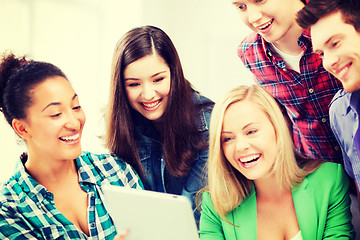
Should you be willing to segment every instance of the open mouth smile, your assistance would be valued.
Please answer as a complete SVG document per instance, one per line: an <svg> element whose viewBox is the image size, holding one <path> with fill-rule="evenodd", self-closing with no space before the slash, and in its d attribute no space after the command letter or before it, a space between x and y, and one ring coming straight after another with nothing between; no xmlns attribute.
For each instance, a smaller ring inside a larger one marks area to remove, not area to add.
<svg viewBox="0 0 360 240"><path fill-rule="evenodd" d="M350 66L351 68L352 63L347 64L345 67L344 67L336 71L336 73L339 79L343 79L347 74L349 70Z"/></svg>
<svg viewBox="0 0 360 240"><path fill-rule="evenodd" d="M269 26L273 23L274 19L272 19L266 23L256 27L261 31L263 31L267 29L268 27L269 29Z"/></svg>
<svg viewBox="0 0 360 240"><path fill-rule="evenodd" d="M250 155L245 157L241 157L238 159L242 166L246 168L249 168L256 165L257 163L257 162L261 156L261 154L252 154L254 155Z"/></svg>
<svg viewBox="0 0 360 240"><path fill-rule="evenodd" d="M147 102L149 103L142 102L140 103L142 107L146 109L147 110L151 110L155 108L161 103L162 99L161 99L151 102Z"/></svg>
<svg viewBox="0 0 360 240"><path fill-rule="evenodd" d="M76 134L69 136L60 137L59 139L62 141L69 143L78 141L80 136L79 133L76 133Z"/></svg>

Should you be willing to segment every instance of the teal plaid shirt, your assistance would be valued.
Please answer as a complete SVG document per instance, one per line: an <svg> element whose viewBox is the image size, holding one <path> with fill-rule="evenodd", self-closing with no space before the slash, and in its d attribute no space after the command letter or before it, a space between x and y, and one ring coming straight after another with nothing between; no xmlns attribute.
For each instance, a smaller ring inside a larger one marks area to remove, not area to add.
<svg viewBox="0 0 360 240"><path fill-rule="evenodd" d="M22 163L18 163L14 175L1 187L0 204L0 239L113 239L116 234L115 226L106 209L103 202L103 195L100 187L104 184L109 184L141 189L143 186L136 173L130 166L112 155L106 154L97 155L85 151L80 157L75 160L78 169L79 177L79 182L82 189L88 193L88 221L90 233L90 237L87 236L60 213L55 207L53 194L44 187L35 181L26 171Z"/></svg>

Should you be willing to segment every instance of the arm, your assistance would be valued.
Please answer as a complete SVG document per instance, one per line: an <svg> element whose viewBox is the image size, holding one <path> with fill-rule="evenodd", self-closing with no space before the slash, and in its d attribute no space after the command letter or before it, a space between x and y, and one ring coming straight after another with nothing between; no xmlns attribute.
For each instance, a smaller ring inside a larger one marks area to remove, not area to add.
<svg viewBox="0 0 360 240"><path fill-rule="evenodd" d="M195 162L191 170L184 186L181 194L187 197L191 202L192 207L194 212L194 215L197 225L199 225L200 216L200 212L198 210L196 206L195 200L197 192L204 187L207 181L207 172L206 165L208 153L208 150L203 150L202 152L201 150L198 158Z"/></svg>
<svg viewBox="0 0 360 240"><path fill-rule="evenodd" d="M358 189L357 184L355 180L355 185L357 190L357 194L359 206L360 206L360 198L359 187ZM360 207L359 209L359 215L360 213Z"/></svg>
<svg viewBox="0 0 360 240"><path fill-rule="evenodd" d="M183 186L181 194L189 198L192 204L192 207L194 211L194 214L197 225L199 224L200 214L196 206L195 200L197 192L205 186L207 182L207 170L206 166L208 157L208 145L204 150L198 150L195 154L196 158L194 162L191 170ZM205 104L209 103L211 105L206 105L206 107L202 107L202 111L200 113L201 117L199 118L200 122L199 123L202 127L201 138L208 144L209 130L208 132L209 127L212 108L213 107L209 99L205 99Z"/></svg>
<svg viewBox="0 0 360 240"><path fill-rule="evenodd" d="M223 231L221 220L221 218L217 213L214 208L209 194L208 192L203 192L202 196L203 196L201 208L200 229L199 231L201 240L224 240L225 238Z"/></svg>
<svg viewBox="0 0 360 240"><path fill-rule="evenodd" d="M140 189L144 189L144 188L143 184L135 170L134 170L132 166L131 166L127 163L123 162L122 160L115 156L112 156L119 165L123 173L123 177L121 178L120 178L123 182L124 186L128 186L132 188Z"/></svg>
<svg viewBox="0 0 360 240"><path fill-rule="evenodd" d="M341 165L337 165L337 171L334 175L330 174L335 180L331 190L330 191L327 216L323 239L354 239L354 234L353 227L351 223L352 215L351 217L350 206L351 203L350 198L348 191L348 178L345 173Z"/></svg>

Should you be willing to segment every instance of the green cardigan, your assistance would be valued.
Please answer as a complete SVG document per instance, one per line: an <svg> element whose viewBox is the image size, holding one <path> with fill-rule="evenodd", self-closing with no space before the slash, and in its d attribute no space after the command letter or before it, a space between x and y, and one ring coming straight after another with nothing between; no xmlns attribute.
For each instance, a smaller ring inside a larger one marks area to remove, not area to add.
<svg viewBox="0 0 360 240"><path fill-rule="evenodd" d="M293 191L293 199L298 221L303 239L308 240L333 239L354 239L354 233L351 221L352 217L350 211L350 200L348 192L348 179L341 165L327 162L322 164L317 170L306 177L300 187ZM227 220L239 227L232 226L220 217L215 210L208 192L203 192L203 198L199 232L201 240L219 240L223 239L230 240L248 240L257 239L257 231L256 194L254 189L249 197L244 200L241 204L226 216Z"/></svg>

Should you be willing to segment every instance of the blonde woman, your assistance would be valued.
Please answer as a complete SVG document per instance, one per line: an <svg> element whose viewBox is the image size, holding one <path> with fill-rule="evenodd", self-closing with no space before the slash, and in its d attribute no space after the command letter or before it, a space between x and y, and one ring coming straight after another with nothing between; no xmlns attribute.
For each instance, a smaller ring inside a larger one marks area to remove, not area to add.
<svg viewBox="0 0 360 240"><path fill-rule="evenodd" d="M286 120L275 100L258 85L241 86L229 92L226 97L215 105L211 118L210 133L210 147L208 165L209 183L203 194L200 224L200 236L202 240L209 239L247 239L353 239L353 228L351 224L350 201L348 194L348 180L340 164L324 162L320 160L308 159L297 154L294 149Z"/></svg>

